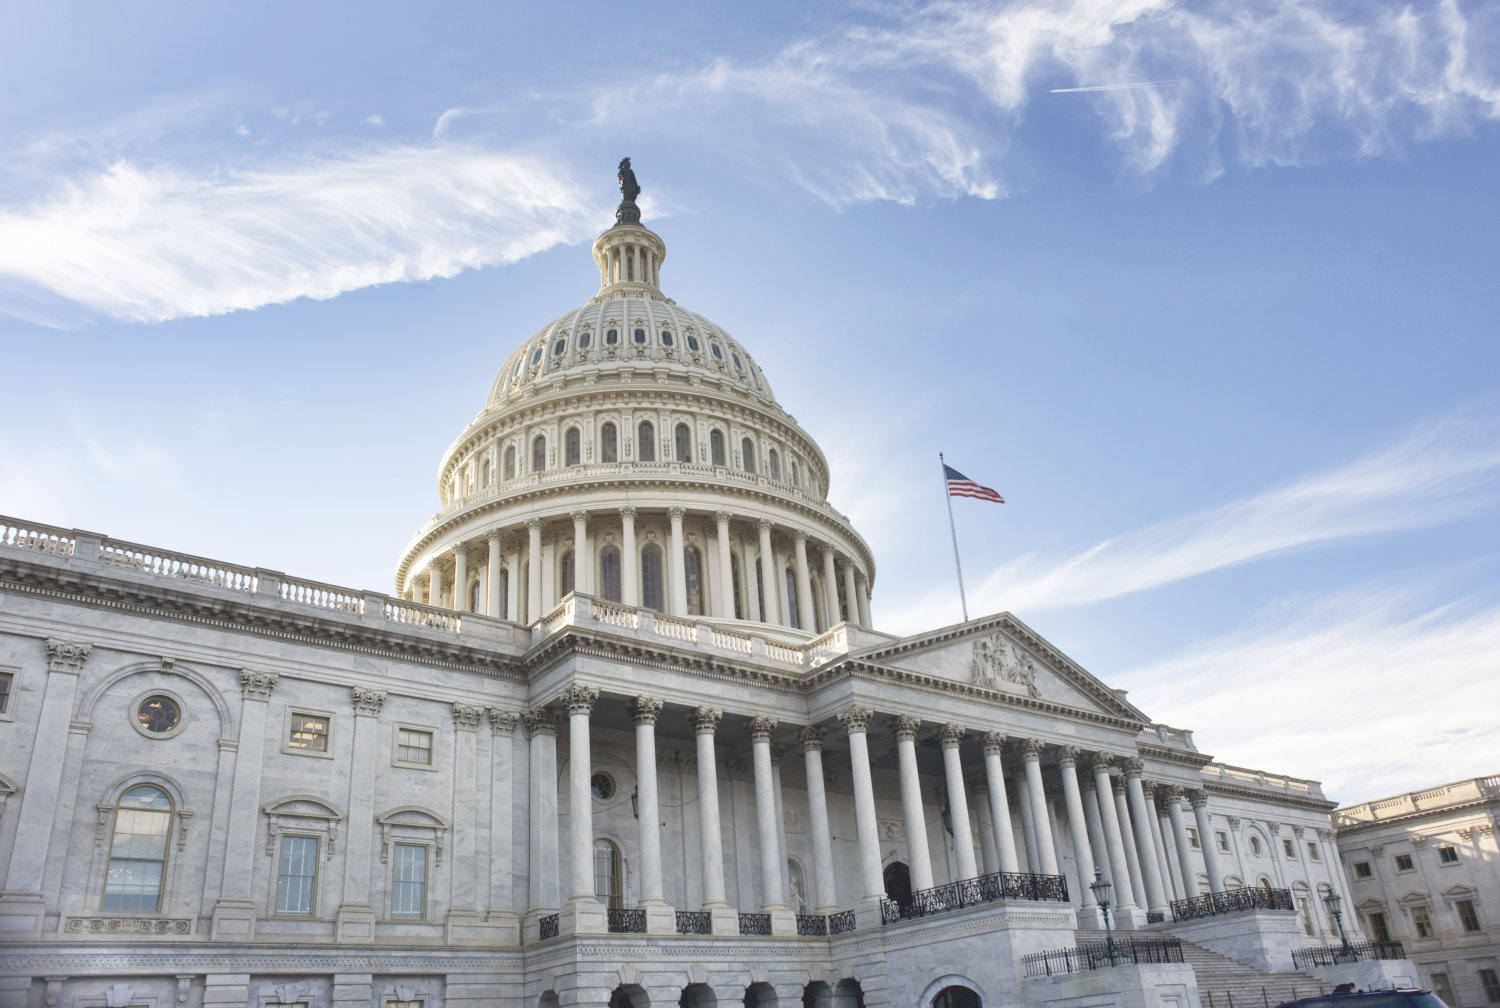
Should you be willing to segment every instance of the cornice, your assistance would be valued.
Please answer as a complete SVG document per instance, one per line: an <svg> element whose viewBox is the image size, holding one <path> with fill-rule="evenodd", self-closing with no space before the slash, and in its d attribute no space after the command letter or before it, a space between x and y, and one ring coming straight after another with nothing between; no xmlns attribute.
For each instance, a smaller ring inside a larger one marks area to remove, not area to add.
<svg viewBox="0 0 1500 1008"><path fill-rule="evenodd" d="M546 638L525 655L531 680L539 679L571 657L585 656L618 661L671 673L690 672L727 682L748 683L789 695L799 695L805 692L804 678L796 672L781 672L687 649L660 646L575 627Z"/></svg>
<svg viewBox="0 0 1500 1008"><path fill-rule="evenodd" d="M1338 806L1336 802L1309 796L1305 797L1284 791L1270 792L1252 787L1226 783L1222 781L1203 780L1202 787L1207 793L1221 796L1264 801L1269 798L1283 804L1325 813L1330 812Z"/></svg>
<svg viewBox="0 0 1500 1008"><path fill-rule="evenodd" d="M1336 830L1341 833L1351 833L1407 821L1441 817L1445 818L1454 814L1471 812L1493 806L1500 808L1500 801L1492 797L1482 796L1470 801L1428 809L1420 809L1383 818L1336 824Z"/></svg>
<svg viewBox="0 0 1500 1008"><path fill-rule="evenodd" d="M142 975L162 973L219 973L280 974L290 970L300 973L387 973L393 971L428 973L434 969L434 956L427 952L406 952L410 945L333 950L312 946L245 945L234 951L226 951L223 944L195 942L164 943L155 935L148 946L137 949L121 944L108 948L88 948L39 942L23 950L13 946L0 956L0 975L52 974L84 976L127 972ZM526 967L526 950L498 952L491 948L471 950L444 945L439 962L470 972L518 971Z"/></svg>
<svg viewBox="0 0 1500 1008"><path fill-rule="evenodd" d="M1198 770L1212 762L1214 757L1208 754L1146 744L1137 742L1136 749L1141 756L1150 758L1160 762L1171 763Z"/></svg>

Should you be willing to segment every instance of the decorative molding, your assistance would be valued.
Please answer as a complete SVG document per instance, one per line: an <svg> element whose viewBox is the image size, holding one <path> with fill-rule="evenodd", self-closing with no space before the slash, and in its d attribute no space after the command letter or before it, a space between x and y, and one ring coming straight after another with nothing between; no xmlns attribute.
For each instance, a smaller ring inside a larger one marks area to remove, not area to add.
<svg viewBox="0 0 1500 1008"><path fill-rule="evenodd" d="M68 917L63 929L66 934L75 935L97 934L112 935L187 935L192 933L193 920L189 919L179 919L144 917Z"/></svg>
<svg viewBox="0 0 1500 1008"><path fill-rule="evenodd" d="M272 672L260 672L249 669L242 669L240 673L243 699L267 702L279 680L279 674Z"/></svg>
<svg viewBox="0 0 1500 1008"><path fill-rule="evenodd" d="M73 641L57 638L46 638L45 643L48 660L48 673L79 674L85 661L94 647L91 643Z"/></svg>
<svg viewBox="0 0 1500 1008"><path fill-rule="evenodd" d="M860 733L867 733L869 723L874 714L870 708L859 705L853 705L836 713L835 717L843 724L847 733L851 734Z"/></svg>
<svg viewBox="0 0 1500 1008"><path fill-rule="evenodd" d="M665 702L660 698L643 695L635 697L631 702L630 709L634 725L655 725Z"/></svg>
<svg viewBox="0 0 1500 1008"><path fill-rule="evenodd" d="M827 729L821 726L809 725L801 728L797 734L797 740L801 745L804 752L821 751L826 737Z"/></svg>
<svg viewBox="0 0 1500 1008"><path fill-rule="evenodd" d="M493 734L502 735L511 735L520 718L520 714L493 707L488 709L488 716L491 728Z"/></svg>
<svg viewBox="0 0 1500 1008"><path fill-rule="evenodd" d="M466 704L459 702L454 702L452 706L455 726L461 730L476 731L485 711L484 706Z"/></svg>
<svg viewBox="0 0 1500 1008"><path fill-rule="evenodd" d="M383 704L388 695L386 691L380 691L358 686L351 687L356 716L376 717L380 715Z"/></svg>

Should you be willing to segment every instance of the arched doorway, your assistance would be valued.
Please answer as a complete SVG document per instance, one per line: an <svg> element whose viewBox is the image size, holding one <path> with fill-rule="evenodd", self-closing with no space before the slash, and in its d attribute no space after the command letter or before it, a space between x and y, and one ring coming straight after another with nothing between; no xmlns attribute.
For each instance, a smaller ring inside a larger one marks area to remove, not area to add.
<svg viewBox="0 0 1500 1008"><path fill-rule="evenodd" d="M887 866L883 873L884 888L889 899L903 905L910 903L912 894L911 881L909 869L905 863L897 861Z"/></svg>
<svg viewBox="0 0 1500 1008"><path fill-rule="evenodd" d="M712 989L705 983L695 983L684 987L679 999L679 1008L715 1008L718 1000Z"/></svg>
<svg viewBox="0 0 1500 1008"><path fill-rule="evenodd" d="M609 1003L609 1008L649 1008L649 999L643 988L638 985L620 985L612 992Z"/></svg>
<svg viewBox="0 0 1500 1008"><path fill-rule="evenodd" d="M954 985L943 988L933 999L931 1003L932 1008L981 1008L981 1000L978 993L966 987Z"/></svg>

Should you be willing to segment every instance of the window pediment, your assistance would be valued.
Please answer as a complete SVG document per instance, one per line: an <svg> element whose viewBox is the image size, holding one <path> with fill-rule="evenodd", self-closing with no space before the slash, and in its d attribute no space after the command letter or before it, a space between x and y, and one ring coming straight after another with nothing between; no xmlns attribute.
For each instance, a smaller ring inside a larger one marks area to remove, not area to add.
<svg viewBox="0 0 1500 1008"><path fill-rule="evenodd" d="M1405 906L1420 905L1425 905L1431 902L1429 894L1422 892L1411 891L1400 897L1397 902Z"/></svg>
<svg viewBox="0 0 1500 1008"><path fill-rule="evenodd" d="M332 805L316 796L306 795L292 795L269 804L263 810L265 815L342 821L343 815Z"/></svg>

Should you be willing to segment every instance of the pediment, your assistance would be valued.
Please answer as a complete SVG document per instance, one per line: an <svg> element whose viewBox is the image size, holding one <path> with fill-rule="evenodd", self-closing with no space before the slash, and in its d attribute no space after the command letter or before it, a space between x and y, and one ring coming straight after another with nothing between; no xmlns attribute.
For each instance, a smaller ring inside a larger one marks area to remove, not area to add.
<svg viewBox="0 0 1500 1008"><path fill-rule="evenodd" d="M1149 717L1123 699L1123 692L1108 687L1011 615L1003 613L865 649L849 655L853 660L951 681L995 694L1077 708L1149 724Z"/></svg>
<svg viewBox="0 0 1500 1008"><path fill-rule="evenodd" d="M1409 906L1414 905L1424 905L1430 903L1430 898L1428 894L1424 892L1411 891L1397 899L1400 904Z"/></svg>
<svg viewBox="0 0 1500 1008"><path fill-rule="evenodd" d="M389 826L396 825L445 830L449 827L448 822L432 810L417 806L403 806L391 810L378 817L377 822L382 825Z"/></svg>
<svg viewBox="0 0 1500 1008"><path fill-rule="evenodd" d="M267 816L284 816L341 821L343 816L335 807L318 797L309 795L292 795L268 804L263 810Z"/></svg>
<svg viewBox="0 0 1500 1008"><path fill-rule="evenodd" d="M1473 897L1476 891L1472 886L1464 883L1458 883L1444 890L1442 894L1446 899L1460 899Z"/></svg>

